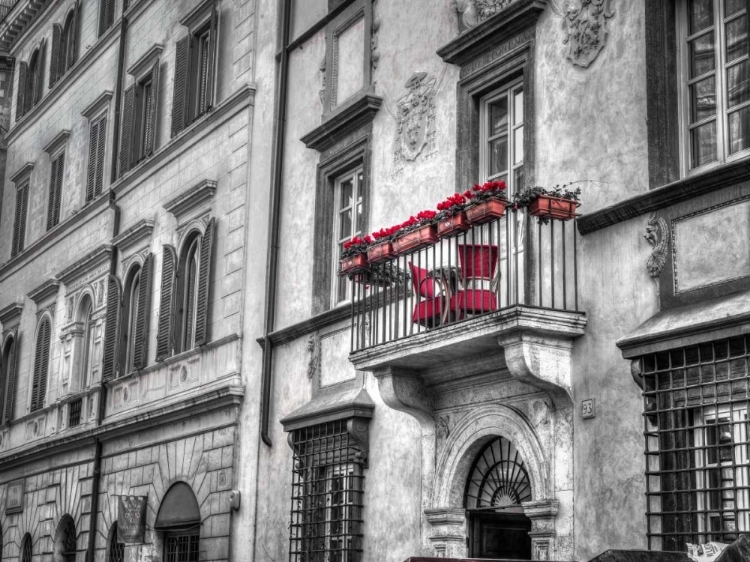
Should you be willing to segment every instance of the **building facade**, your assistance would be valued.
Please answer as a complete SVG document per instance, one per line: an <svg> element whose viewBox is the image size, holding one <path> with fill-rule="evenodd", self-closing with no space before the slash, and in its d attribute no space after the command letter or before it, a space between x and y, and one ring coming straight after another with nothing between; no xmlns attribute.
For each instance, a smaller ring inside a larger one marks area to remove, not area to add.
<svg viewBox="0 0 750 562"><path fill-rule="evenodd" d="M2 56L8 69L3 84L4 178L0 225L0 322L2 329L2 428L0 432L0 518L3 560L236 560L245 538L239 513L241 481L251 469L242 469L239 427L243 414L244 370L261 356L257 345L243 351L243 333L259 332L254 315L246 315L253 275L246 268L246 238L265 236L265 220L249 222L251 201L261 218L263 197L252 198L249 183L253 126L255 9L252 1L77 0L46 2L20 0L10 5L0 26Z"/></svg>

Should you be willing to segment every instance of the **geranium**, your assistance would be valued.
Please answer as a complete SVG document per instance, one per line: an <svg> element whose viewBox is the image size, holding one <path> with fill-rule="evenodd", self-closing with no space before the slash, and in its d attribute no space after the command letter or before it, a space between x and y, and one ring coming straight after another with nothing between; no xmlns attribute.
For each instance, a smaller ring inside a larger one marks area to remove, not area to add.
<svg viewBox="0 0 750 562"><path fill-rule="evenodd" d="M356 236L348 240L343 243L343 250L340 257L344 258L365 252L371 240L368 241L369 236L364 238L364 239Z"/></svg>
<svg viewBox="0 0 750 562"><path fill-rule="evenodd" d="M465 194L456 193L437 204L438 214L440 219L447 217L451 217L463 210L467 201L467 198Z"/></svg>
<svg viewBox="0 0 750 562"><path fill-rule="evenodd" d="M514 195L514 200L516 208L521 207L526 207L530 205L532 201L543 195L552 197L556 197L571 200L578 201L581 193L580 186L574 190L567 189L569 184L556 185L549 189L547 189L537 186L525 189L519 192Z"/></svg>
<svg viewBox="0 0 750 562"><path fill-rule="evenodd" d="M482 184L475 184L472 189L467 191L463 194L469 201L469 203L476 204L492 198L501 199L506 199L505 190L508 188L504 180L490 180Z"/></svg>

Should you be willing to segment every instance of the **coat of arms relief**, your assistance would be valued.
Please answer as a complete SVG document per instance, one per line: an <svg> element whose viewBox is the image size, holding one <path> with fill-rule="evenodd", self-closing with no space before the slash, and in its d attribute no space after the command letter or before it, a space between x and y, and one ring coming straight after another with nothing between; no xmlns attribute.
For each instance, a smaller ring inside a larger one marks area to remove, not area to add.
<svg viewBox="0 0 750 562"><path fill-rule="evenodd" d="M437 89L437 81L435 77L428 76L426 72L419 71L412 74L404 86L409 90L407 94L398 99L394 116L397 123L394 147L394 175L402 171L405 161L413 161L424 151L425 157L429 157L435 153L435 96Z"/></svg>

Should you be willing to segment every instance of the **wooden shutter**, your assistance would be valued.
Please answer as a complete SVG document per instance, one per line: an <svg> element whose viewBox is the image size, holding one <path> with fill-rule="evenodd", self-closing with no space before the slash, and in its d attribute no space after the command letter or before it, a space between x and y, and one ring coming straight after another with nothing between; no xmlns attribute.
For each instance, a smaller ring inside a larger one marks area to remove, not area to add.
<svg viewBox="0 0 750 562"><path fill-rule="evenodd" d="M101 194L103 189L103 180L104 160L106 144L106 115L99 120L98 133L98 139L96 159L96 173L94 187L94 195L95 197Z"/></svg>
<svg viewBox="0 0 750 562"><path fill-rule="evenodd" d="M64 163L64 154L62 154L52 162L50 183L49 204L47 222L47 230L49 230L59 223L61 197Z"/></svg>
<svg viewBox="0 0 750 562"><path fill-rule="evenodd" d="M135 334L133 335L134 357L133 366L136 371L147 366L147 351L148 341L151 286L151 278L153 258L153 254L149 253L142 267L140 277L138 307L136 314Z"/></svg>
<svg viewBox="0 0 750 562"><path fill-rule="evenodd" d="M189 62L189 50L191 38L189 35L178 41L176 45L176 52L173 99L171 129L171 136L173 137L180 133L184 128L188 119L187 115L189 106L187 81Z"/></svg>
<svg viewBox="0 0 750 562"><path fill-rule="evenodd" d="M36 104L41 100L43 92L43 77L46 55L46 40L42 40L39 48L39 52L35 80L36 89L33 103Z"/></svg>
<svg viewBox="0 0 750 562"><path fill-rule="evenodd" d="M64 65L65 63L65 52L67 46L62 50L61 45L63 32L62 27L58 24L53 24L51 61L49 79L49 89L53 88L61 74L62 75L65 71Z"/></svg>
<svg viewBox="0 0 750 562"><path fill-rule="evenodd" d="M19 338L16 332L13 337L8 350L7 358L5 356L6 365L4 366L6 374L5 387L5 395L3 416L2 419L3 423L11 422L13 414L14 396L17 369L19 342Z"/></svg>
<svg viewBox="0 0 750 562"><path fill-rule="evenodd" d="M23 250L24 246L26 225L26 221L28 198L28 183L17 190L16 195L16 202L15 217L12 246L12 256L14 256Z"/></svg>
<svg viewBox="0 0 750 562"><path fill-rule="evenodd" d="M210 280L212 253L212 242L214 235L215 219L211 218L201 241L200 252L200 256L196 318L195 338L196 346L205 345L209 340L209 332L208 328L209 322L208 313L209 315Z"/></svg>
<svg viewBox="0 0 750 562"><path fill-rule="evenodd" d="M120 176L124 175L130 169L131 161L131 147L133 124L134 100L135 86L134 85L126 89L124 95L124 100L122 114L122 134L120 146Z"/></svg>
<svg viewBox="0 0 750 562"><path fill-rule="evenodd" d="M25 62L19 62L17 98L16 105L16 122L25 114L25 105L28 68L28 64Z"/></svg>
<svg viewBox="0 0 750 562"><path fill-rule="evenodd" d="M154 63L151 73L151 82L150 99L145 99L141 102L147 104L148 112L146 116L144 145L143 156L149 156L153 153L154 149L155 134L157 111L159 80L159 60Z"/></svg>
<svg viewBox="0 0 750 562"><path fill-rule="evenodd" d="M98 122L92 122L90 126L90 137L89 156L86 191L86 202L92 201L94 197L97 168L97 159L98 147L97 147L99 136L98 132L99 126Z"/></svg>
<svg viewBox="0 0 750 562"><path fill-rule="evenodd" d="M77 45L80 31L78 27L80 0L77 0L73 9L73 19L71 23L72 29L71 40L67 46L67 67L65 70L69 69L77 61Z"/></svg>
<svg viewBox="0 0 750 562"><path fill-rule="evenodd" d="M100 0L99 23L99 37L101 37L108 28L113 24L114 20L115 4L114 0Z"/></svg>
<svg viewBox="0 0 750 562"><path fill-rule="evenodd" d="M161 293L158 325L157 342L156 361L158 362L170 356L171 352L172 321L173 301L173 290L175 279L176 252L172 246L165 245L163 253L161 285Z"/></svg>
<svg viewBox="0 0 750 562"><path fill-rule="evenodd" d="M106 382L113 379L116 371L115 366L117 355L119 326L120 322L120 316L122 304L121 299L121 286L119 280L113 275L108 275L108 288L106 310L106 314L102 369L102 380Z"/></svg>
<svg viewBox="0 0 750 562"><path fill-rule="evenodd" d="M51 332L49 318L44 318L39 328L36 345L32 390L31 411L35 411L43 407L46 391L47 377L49 364L50 346L50 340Z"/></svg>
<svg viewBox="0 0 750 562"><path fill-rule="evenodd" d="M210 34L209 39L210 44L209 61L206 91L206 110L210 109L214 103L214 93L216 88L215 79L216 73L215 69L217 64L217 48L218 44L217 40L218 28L218 10L214 7L211 18Z"/></svg>

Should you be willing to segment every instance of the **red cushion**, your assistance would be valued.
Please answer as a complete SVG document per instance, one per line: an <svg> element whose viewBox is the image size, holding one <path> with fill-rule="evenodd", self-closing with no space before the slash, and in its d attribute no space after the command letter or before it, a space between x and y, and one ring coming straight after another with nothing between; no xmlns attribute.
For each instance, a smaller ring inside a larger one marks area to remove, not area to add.
<svg viewBox="0 0 750 562"><path fill-rule="evenodd" d="M459 244L458 249L460 263L463 277L467 279L477 278L490 279L494 277L497 265L498 249L497 245L475 245L471 244L467 245Z"/></svg>
<svg viewBox="0 0 750 562"><path fill-rule="evenodd" d="M429 274L429 270L415 266L410 261L408 264L411 272L411 276L415 294L419 295L422 297L431 299L435 297L435 281Z"/></svg>
<svg viewBox="0 0 750 562"><path fill-rule="evenodd" d="M452 311L461 312L465 311L468 313L475 314L497 310L497 295L492 291L481 289L467 289L458 291L451 296L450 307Z"/></svg>
<svg viewBox="0 0 750 562"><path fill-rule="evenodd" d="M440 324L440 318L443 307L442 308L443 298L436 298L422 301L416 304L414 308L412 319L414 323L421 324L430 327L434 327Z"/></svg>

